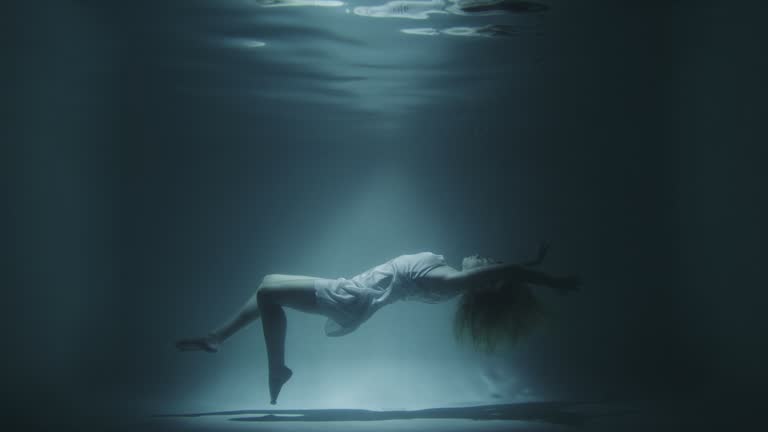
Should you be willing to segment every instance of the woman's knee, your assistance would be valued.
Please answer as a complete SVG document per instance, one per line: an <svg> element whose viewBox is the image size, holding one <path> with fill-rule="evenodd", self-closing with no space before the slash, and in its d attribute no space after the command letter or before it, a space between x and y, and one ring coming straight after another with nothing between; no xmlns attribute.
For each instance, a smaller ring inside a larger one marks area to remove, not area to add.
<svg viewBox="0 0 768 432"><path fill-rule="evenodd" d="M263 277L257 289L256 293L256 297L258 304L262 304L270 300L270 297L273 297L275 288L273 275L269 274Z"/></svg>
<svg viewBox="0 0 768 432"><path fill-rule="evenodd" d="M277 280L276 275L272 274L266 274L262 279L258 287L258 291L260 292L265 289L274 289L277 284Z"/></svg>
<svg viewBox="0 0 768 432"><path fill-rule="evenodd" d="M273 284L275 279L275 275L273 274L268 274L264 276L263 277L259 286L259 288L265 287L271 285L269 284Z"/></svg>
<svg viewBox="0 0 768 432"><path fill-rule="evenodd" d="M262 279L257 291L260 293L264 290L265 295L274 294L274 292L280 289L285 285L281 278L281 275L275 274L266 274Z"/></svg>
<svg viewBox="0 0 768 432"><path fill-rule="evenodd" d="M271 304L277 303L278 289L273 286L266 284L262 284L259 288L256 295L257 299L257 303L259 307L262 307Z"/></svg>
<svg viewBox="0 0 768 432"><path fill-rule="evenodd" d="M271 305L281 305L304 311L313 312L316 306L316 295L314 285L315 278L309 277L271 274L265 276L257 291L256 296L257 302L260 307Z"/></svg>

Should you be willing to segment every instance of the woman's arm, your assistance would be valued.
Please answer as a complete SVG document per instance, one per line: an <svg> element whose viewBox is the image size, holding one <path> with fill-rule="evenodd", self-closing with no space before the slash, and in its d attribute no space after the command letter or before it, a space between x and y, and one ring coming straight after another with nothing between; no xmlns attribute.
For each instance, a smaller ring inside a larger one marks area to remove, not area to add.
<svg viewBox="0 0 768 432"><path fill-rule="evenodd" d="M546 273L530 269L518 264L495 264L467 270L459 271L445 266L437 268L427 274L424 278L426 284L440 285L445 289L460 292L501 280L506 280L548 286L555 289L562 294L576 289L580 283L580 279L576 276L568 276L562 277L552 276Z"/></svg>
<svg viewBox="0 0 768 432"><path fill-rule="evenodd" d="M450 284L457 284L467 288L471 287L485 285L500 280L505 280L528 283L539 285L552 286L557 285L557 278L543 272L530 269L522 265L510 263L496 264L461 271L453 274L446 278L446 282Z"/></svg>

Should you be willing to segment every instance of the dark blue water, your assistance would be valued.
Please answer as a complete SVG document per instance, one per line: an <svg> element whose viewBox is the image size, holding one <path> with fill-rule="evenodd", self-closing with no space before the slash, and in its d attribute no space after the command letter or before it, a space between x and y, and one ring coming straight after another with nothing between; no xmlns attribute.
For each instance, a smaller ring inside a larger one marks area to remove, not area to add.
<svg viewBox="0 0 768 432"><path fill-rule="evenodd" d="M9 194L7 243L13 248L6 306L6 408L14 421L79 428L84 418L101 425L142 423L146 427L229 428L279 424L265 408L291 410L308 429L330 422L369 427L566 429L578 424L601 428L680 425L700 410L731 421L762 387L762 267L765 209L762 161L766 160L762 122L766 60L760 54L760 14L714 2L656 1L622 3L603 1L494 2L412 1L61 1L3 5L3 169ZM175 352L175 339L206 332L232 315L268 273L347 278L401 254L433 250L458 269L463 256L479 253L510 262L529 259L542 239L553 245L543 269L557 273L579 273L585 280L583 292L567 297L537 291L551 318L519 346L488 355L456 342L450 328L456 301L434 305L402 302L385 307L356 331L339 339L323 335L324 318L289 310L286 358L294 373L275 408L268 403L266 357L260 322L243 329L214 354ZM152 413L195 416L154 418Z"/></svg>
<svg viewBox="0 0 768 432"><path fill-rule="evenodd" d="M205 277L226 278L225 288L214 289L211 281L195 281L199 293L186 304L192 315L175 323L180 334L200 331L225 319L247 298L265 272L335 277L352 275L395 256L424 248L451 251L451 264L459 267L464 247L481 248L494 237L493 230L531 218L520 203L530 195L522 186L508 196L517 206L493 196L505 191L504 177L521 180L530 167L513 155L529 153L518 137L531 133L531 110L522 106L536 86L525 85L546 58L544 13L485 12L471 15L445 2L396 2L389 4L344 4L336 2L224 3L192 2L161 10L162 17L149 17L150 30L130 28L130 47L153 81L152 109L163 106L177 124L162 127L189 157L174 154L153 173L167 191L155 193L161 201L178 190L166 182L169 163L188 187L204 189L182 194L168 210L185 225L203 223L201 237L223 249L189 252L205 263ZM438 306L399 304L366 323L365 330L339 340L328 340L320 331L323 319L292 313L288 350L296 376L293 394L286 387L281 407L404 409L543 398L543 390L530 388L526 378L501 358L483 358L458 346L451 336L452 303ZM196 385L175 374L186 390L183 404L174 389L168 396L175 408L218 409L265 404L265 354L258 324L248 335L231 340L221 366L169 352L158 367L192 367L201 377ZM498 247L510 257L531 255L537 241L515 228L501 234L516 237L512 247ZM229 210L207 207L221 199ZM143 95L135 101L140 111L147 102ZM472 237L478 230L487 232L486 239ZM508 143L495 139L509 134ZM141 135L153 139L154 130Z"/></svg>

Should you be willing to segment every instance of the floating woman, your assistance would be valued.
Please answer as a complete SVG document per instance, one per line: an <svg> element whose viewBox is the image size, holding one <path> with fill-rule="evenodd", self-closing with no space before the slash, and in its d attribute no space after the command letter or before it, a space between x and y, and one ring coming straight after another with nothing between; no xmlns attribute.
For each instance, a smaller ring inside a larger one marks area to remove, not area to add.
<svg viewBox="0 0 768 432"><path fill-rule="evenodd" d="M401 300L409 300L433 303L445 301L461 295L454 322L457 338L467 333L477 348L493 349L497 342L514 341L527 333L541 316L540 306L530 286L547 286L562 294L578 289L581 280L576 276L557 277L532 269L542 261L547 251L546 246L542 246L536 259L530 262L518 264L506 263L478 255L464 257L460 271L449 266L442 255L426 252L399 256L351 278L328 279L316 277L276 274L266 274L255 292L231 320L205 336L179 340L175 345L179 350L217 352L221 344L236 332L256 319L261 318L268 359L270 403L275 404L282 387L292 376L292 370L285 365L286 316L283 307L328 317L324 330L327 336L342 336L355 330L383 306Z"/></svg>

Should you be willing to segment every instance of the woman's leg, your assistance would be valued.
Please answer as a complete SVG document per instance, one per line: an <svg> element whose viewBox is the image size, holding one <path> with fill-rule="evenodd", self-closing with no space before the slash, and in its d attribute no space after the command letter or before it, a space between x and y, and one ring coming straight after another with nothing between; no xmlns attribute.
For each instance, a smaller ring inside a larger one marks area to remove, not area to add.
<svg viewBox="0 0 768 432"><path fill-rule="evenodd" d="M292 375L291 370L285 365L284 352L287 323L283 306L309 313L322 314L317 303L314 285L316 277L289 275L272 274L265 276L255 292L234 317L206 336L181 340L176 345L181 350L203 350L215 353L221 343L242 328L256 319L261 318L264 336L268 354L269 378L271 401L274 404L282 386Z"/></svg>
<svg viewBox="0 0 768 432"><path fill-rule="evenodd" d="M258 294L265 285L265 281L270 289L280 289L280 287L288 287L295 286L295 281L313 281L309 285L312 288L314 296L314 289L313 282L317 278L308 276L288 275L267 275L253 294L235 314L232 318L228 320L204 336L179 340L176 345L179 350L186 351L190 351L201 350L209 352L217 352L221 344L234 334L252 322L260 318L261 314L258 304ZM315 313L315 310L303 310L306 312Z"/></svg>
<svg viewBox="0 0 768 432"><path fill-rule="evenodd" d="M206 335L199 337L184 339L177 342L176 345L179 350L186 351L202 350L209 352L217 352L220 344L221 344L235 333L260 317L260 313L258 307L257 296L260 285L253 294L233 317Z"/></svg>
<svg viewBox="0 0 768 432"><path fill-rule="evenodd" d="M269 290L295 288L297 283L300 288L303 286L310 289L314 299L314 283L315 277L306 276L273 274L275 275L267 275L254 293L232 319L221 325L217 329L210 333L215 338L218 343L222 343L235 333L261 316L258 304L258 300L259 292L266 286ZM298 309L311 313L315 313L314 304L312 301L305 309ZM285 306L292 307L292 305L288 304ZM301 306L300 302L297 306Z"/></svg>
<svg viewBox="0 0 768 432"><path fill-rule="evenodd" d="M235 315L234 317L214 330L209 335L213 337L217 343L221 344L235 333L260 317L257 299L258 287L255 293L252 295Z"/></svg>
<svg viewBox="0 0 768 432"><path fill-rule="evenodd" d="M272 404L275 404L282 386L290 379L292 372L285 364L285 340L287 328L287 322L283 306L310 313L320 313L317 303L314 286L315 278L299 277L284 275L267 275L257 293L257 301L262 320L262 325L268 356L269 378L269 387Z"/></svg>

